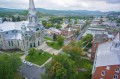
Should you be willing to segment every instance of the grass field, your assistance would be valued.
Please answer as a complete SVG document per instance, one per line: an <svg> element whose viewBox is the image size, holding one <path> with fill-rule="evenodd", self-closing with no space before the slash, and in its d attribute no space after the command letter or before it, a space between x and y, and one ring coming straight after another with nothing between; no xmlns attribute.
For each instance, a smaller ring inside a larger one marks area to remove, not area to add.
<svg viewBox="0 0 120 79"><path fill-rule="evenodd" d="M62 46L60 45L56 42L47 42L47 45L52 48L57 50L61 49Z"/></svg>
<svg viewBox="0 0 120 79"><path fill-rule="evenodd" d="M42 65L43 64L51 57L52 57L52 55L46 52L45 52L41 54L36 53L33 55L32 56L28 55L26 58L27 61L34 63L38 65Z"/></svg>

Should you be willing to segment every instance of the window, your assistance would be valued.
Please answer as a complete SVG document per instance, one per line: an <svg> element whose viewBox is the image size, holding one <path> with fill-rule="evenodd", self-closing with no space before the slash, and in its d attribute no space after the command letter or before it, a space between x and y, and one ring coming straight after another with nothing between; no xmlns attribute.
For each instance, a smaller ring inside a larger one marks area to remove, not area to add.
<svg viewBox="0 0 120 79"><path fill-rule="evenodd" d="M38 45L39 47L40 43L38 40Z"/></svg>
<svg viewBox="0 0 120 79"><path fill-rule="evenodd" d="M8 34L8 32L5 33Z"/></svg>
<svg viewBox="0 0 120 79"><path fill-rule="evenodd" d="M11 46L10 43L10 41L8 41L9 46Z"/></svg>
<svg viewBox="0 0 120 79"><path fill-rule="evenodd" d="M105 71L102 71L101 74L103 76L105 76Z"/></svg>
<svg viewBox="0 0 120 79"><path fill-rule="evenodd" d="M120 69L120 68L116 68L115 71L117 73L119 73Z"/></svg>
<svg viewBox="0 0 120 79"><path fill-rule="evenodd" d="M40 29L38 28L35 30L38 31Z"/></svg>
<svg viewBox="0 0 120 79"><path fill-rule="evenodd" d="M28 47L28 43L27 41L27 45Z"/></svg>
<svg viewBox="0 0 120 79"><path fill-rule="evenodd" d="M14 33L14 30L11 32Z"/></svg>
<svg viewBox="0 0 120 79"><path fill-rule="evenodd" d="M19 41L17 41L18 45L19 47Z"/></svg>
<svg viewBox="0 0 120 79"><path fill-rule="evenodd" d="M12 47L13 45L13 41L11 41Z"/></svg>
<svg viewBox="0 0 120 79"><path fill-rule="evenodd" d="M116 74L114 74L114 78L112 79L118 79L118 75Z"/></svg>

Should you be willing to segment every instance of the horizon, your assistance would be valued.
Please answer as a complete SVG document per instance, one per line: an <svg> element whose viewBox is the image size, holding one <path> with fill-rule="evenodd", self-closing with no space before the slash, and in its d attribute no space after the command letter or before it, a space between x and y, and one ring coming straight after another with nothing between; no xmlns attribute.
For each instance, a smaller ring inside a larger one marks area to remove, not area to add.
<svg viewBox="0 0 120 79"><path fill-rule="evenodd" d="M36 9L40 9L49 10L62 11L92 11L105 12L120 12L120 11L106 11L94 10L71 10L67 9L69 10L64 10L52 9L48 9L44 8L36 7ZM27 10L29 9L25 9L15 8L10 8L4 7L0 7L0 8L7 9L20 10Z"/></svg>
<svg viewBox="0 0 120 79"><path fill-rule="evenodd" d="M50 0L43 0L45 1L39 0L34 0L34 1L36 8L39 8L51 10L65 10L63 11L70 10L80 10L95 11L107 12L112 11L119 12L120 10L119 5L120 7L120 1L118 0L58 0L60 1L52 0L48 1ZM20 0L11 0L13 1L9 0L1 0L0 3L0 7L2 8L17 9L26 9L27 11L29 4L29 0L22 1ZM94 6L93 4L94 2Z"/></svg>

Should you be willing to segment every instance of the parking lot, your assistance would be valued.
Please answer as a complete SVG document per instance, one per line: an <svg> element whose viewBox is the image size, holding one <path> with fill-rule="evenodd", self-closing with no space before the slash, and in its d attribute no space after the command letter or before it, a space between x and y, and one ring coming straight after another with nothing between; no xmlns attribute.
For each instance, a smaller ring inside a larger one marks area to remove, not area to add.
<svg viewBox="0 0 120 79"><path fill-rule="evenodd" d="M40 68L36 66L33 66L35 65L30 66L26 64L21 64L23 65L19 68L21 69L21 74L27 78L28 79L41 79L41 74L45 72L45 68L43 67L44 68Z"/></svg>

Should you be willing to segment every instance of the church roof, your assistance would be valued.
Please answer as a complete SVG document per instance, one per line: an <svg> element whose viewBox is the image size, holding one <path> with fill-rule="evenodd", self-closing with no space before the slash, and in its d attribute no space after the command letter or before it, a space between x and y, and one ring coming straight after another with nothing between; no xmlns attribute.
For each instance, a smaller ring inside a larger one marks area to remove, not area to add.
<svg viewBox="0 0 120 79"><path fill-rule="evenodd" d="M5 22L1 24L0 25L0 30L1 32L14 30L21 30L19 31L23 30L21 28L24 22L26 27L27 27L28 22L26 21L22 21L20 22ZM27 30L28 31L29 31L28 27Z"/></svg>

